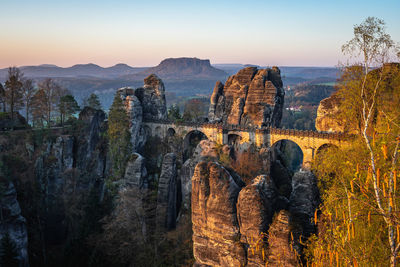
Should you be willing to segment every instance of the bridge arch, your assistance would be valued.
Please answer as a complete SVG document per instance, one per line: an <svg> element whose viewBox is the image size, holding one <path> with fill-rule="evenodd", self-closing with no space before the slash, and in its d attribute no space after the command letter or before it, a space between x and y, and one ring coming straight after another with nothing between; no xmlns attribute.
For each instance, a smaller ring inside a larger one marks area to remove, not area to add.
<svg viewBox="0 0 400 267"><path fill-rule="evenodd" d="M167 136L170 137L175 135L176 133L175 129L171 127L167 129Z"/></svg>
<svg viewBox="0 0 400 267"><path fill-rule="evenodd" d="M325 150L333 148L338 149L338 146L334 144L330 143L325 143L321 145L316 149L315 157L316 156L317 156L325 151Z"/></svg>
<svg viewBox="0 0 400 267"><path fill-rule="evenodd" d="M284 160L285 166L289 167L292 171L296 171L298 170L304 165L305 157L303 149L299 144L292 140L288 139L280 139L276 141L271 145L271 149L277 149L281 151L283 155L282 160Z"/></svg>
<svg viewBox="0 0 400 267"><path fill-rule="evenodd" d="M231 133L229 134L228 135L228 145L234 146L238 146L241 142L242 138L241 136L235 133Z"/></svg>
<svg viewBox="0 0 400 267"><path fill-rule="evenodd" d="M208 137L202 131L198 130L190 130L185 136L183 140L183 162L184 162L189 158L191 157L196 147L200 142L202 140L208 139Z"/></svg>

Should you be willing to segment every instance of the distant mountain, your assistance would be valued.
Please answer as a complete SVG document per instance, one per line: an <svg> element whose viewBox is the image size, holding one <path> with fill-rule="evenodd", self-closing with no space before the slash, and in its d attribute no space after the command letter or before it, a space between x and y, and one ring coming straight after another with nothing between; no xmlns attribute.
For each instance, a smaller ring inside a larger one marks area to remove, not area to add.
<svg viewBox="0 0 400 267"><path fill-rule="evenodd" d="M215 80L227 78L228 74L222 70L216 68L211 65L208 59L204 60L196 58L169 58L162 61L159 65L155 67L149 68L139 73L135 74L130 77L132 79L141 79L153 73L157 75L162 79L168 80L197 79Z"/></svg>
<svg viewBox="0 0 400 267"><path fill-rule="evenodd" d="M69 67L65 68L54 65L48 64L44 64L37 66L24 66L20 67L26 77L34 78L55 77L87 77L110 78L115 78L121 76L138 73L148 68L136 68L129 66L125 64L119 64L109 67L104 68L95 64L89 63L91 64L79 64ZM5 69L0 69L0 80L4 80L7 74L7 68L3 68Z"/></svg>

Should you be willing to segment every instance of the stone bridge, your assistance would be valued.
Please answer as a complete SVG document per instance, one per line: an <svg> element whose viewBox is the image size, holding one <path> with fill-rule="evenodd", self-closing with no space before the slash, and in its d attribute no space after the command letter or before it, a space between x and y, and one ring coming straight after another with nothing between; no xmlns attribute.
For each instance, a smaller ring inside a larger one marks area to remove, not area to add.
<svg viewBox="0 0 400 267"><path fill-rule="evenodd" d="M253 144L258 147L273 147L278 141L285 140L290 140L299 146L303 154L303 167L309 168L311 163L315 156L318 150L326 146L333 145L338 147L346 145L350 136L342 133L327 133L305 130L283 129L264 127L246 127L238 125L228 125L205 123L176 123L169 121L143 121L143 126L146 132L151 136L157 136L161 138L177 134L183 138L184 143L188 143L193 134L202 136L202 139L208 139L223 144L245 144L243 143Z"/></svg>

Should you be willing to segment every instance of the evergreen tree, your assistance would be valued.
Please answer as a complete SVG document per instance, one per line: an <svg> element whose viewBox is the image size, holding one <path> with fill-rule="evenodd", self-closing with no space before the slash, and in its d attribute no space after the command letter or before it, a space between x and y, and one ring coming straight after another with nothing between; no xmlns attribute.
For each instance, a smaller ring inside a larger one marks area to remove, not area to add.
<svg viewBox="0 0 400 267"><path fill-rule="evenodd" d="M17 249L15 244L8 233L6 233L1 240L1 247L0 260L1 266L14 267L18 267L19 263Z"/></svg>
<svg viewBox="0 0 400 267"><path fill-rule="evenodd" d="M113 179L119 179L123 177L125 170L125 166L128 159L132 151L131 146L130 140L131 136L129 130L129 118L120 95L117 91L114 100L110 109L108 123L109 152L111 157L112 163L112 169Z"/></svg>
<svg viewBox="0 0 400 267"><path fill-rule="evenodd" d="M102 107L98 97L96 94L92 93L88 98L84 99L83 105L84 107L87 106L97 110L102 109Z"/></svg>
<svg viewBox="0 0 400 267"><path fill-rule="evenodd" d="M80 110L80 108L77 103L77 102L73 96L69 94L60 98L60 103L58 104L59 114L60 112L61 125L63 126L65 120L66 120L72 116L75 113Z"/></svg>
<svg viewBox="0 0 400 267"><path fill-rule="evenodd" d="M168 119L173 121L180 120L182 118L180 112L179 107L176 105L172 105L168 110Z"/></svg>

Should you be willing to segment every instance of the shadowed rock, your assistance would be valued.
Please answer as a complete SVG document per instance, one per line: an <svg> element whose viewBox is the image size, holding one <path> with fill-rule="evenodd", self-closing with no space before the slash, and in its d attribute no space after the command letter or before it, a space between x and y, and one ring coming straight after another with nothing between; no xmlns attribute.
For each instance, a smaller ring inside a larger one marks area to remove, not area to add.
<svg viewBox="0 0 400 267"><path fill-rule="evenodd" d="M177 183L176 160L176 155L173 153L169 153L164 156L162 166L161 173L158 184L157 205L156 214L157 226L158 232L162 232L173 229L176 225L177 211Z"/></svg>

